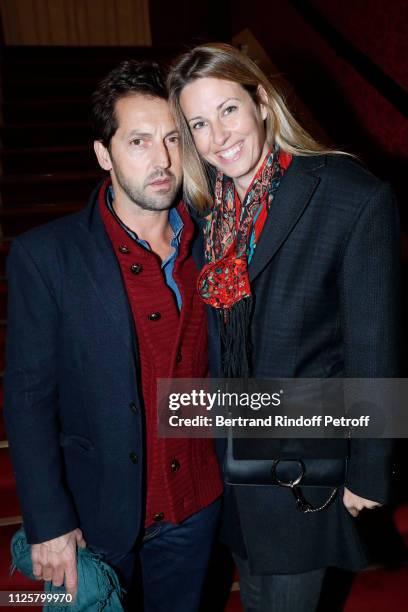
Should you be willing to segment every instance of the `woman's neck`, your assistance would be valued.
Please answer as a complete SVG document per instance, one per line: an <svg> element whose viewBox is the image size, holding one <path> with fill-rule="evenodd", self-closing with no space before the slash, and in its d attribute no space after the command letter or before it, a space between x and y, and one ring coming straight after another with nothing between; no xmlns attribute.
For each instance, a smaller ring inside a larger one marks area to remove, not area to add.
<svg viewBox="0 0 408 612"><path fill-rule="evenodd" d="M249 189L252 184L255 177L261 167L265 161L266 156L267 156L271 149L271 145L265 141L259 160L254 169L249 173L241 177L233 178L234 185L239 198L241 202L243 202Z"/></svg>

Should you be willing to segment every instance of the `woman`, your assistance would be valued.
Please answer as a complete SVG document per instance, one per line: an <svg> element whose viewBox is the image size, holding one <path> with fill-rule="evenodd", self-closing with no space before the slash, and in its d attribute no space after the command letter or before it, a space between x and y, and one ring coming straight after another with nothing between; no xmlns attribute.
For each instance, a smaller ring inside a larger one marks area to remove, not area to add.
<svg viewBox="0 0 408 612"><path fill-rule="evenodd" d="M214 357L221 345L221 358L215 376L264 378L397 377L397 332L398 243L396 214L389 187L370 174L347 155L325 149L300 127L262 71L249 59L227 44L206 44L183 55L172 68L169 78L170 102L181 134L186 198L204 219L205 261L197 289L210 308L210 333ZM290 490L277 486L227 486L223 535L232 550L240 572L241 594L246 611L310 612L316 609L325 567L335 566L354 571L366 565L367 559L353 520L363 508L371 509L387 501L391 447L386 440L351 440L348 448L345 441L314 440L314 457L327 458L349 455L346 484L328 505L331 489L308 490L308 501L322 511L302 512ZM310 444L288 440L279 457L304 459L310 452ZM259 451L267 442L256 440ZM247 457L254 451L248 442Z"/></svg>

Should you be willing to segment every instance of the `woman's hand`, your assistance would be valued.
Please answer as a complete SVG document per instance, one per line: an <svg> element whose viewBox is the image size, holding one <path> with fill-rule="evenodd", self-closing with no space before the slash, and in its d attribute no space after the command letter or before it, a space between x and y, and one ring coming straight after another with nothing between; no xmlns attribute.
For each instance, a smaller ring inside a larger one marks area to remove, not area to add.
<svg viewBox="0 0 408 612"><path fill-rule="evenodd" d="M353 517L357 517L361 510L365 508L369 509L373 509L382 505L377 502L363 498L353 493L345 487L344 492L343 498L343 502L345 506L348 511Z"/></svg>

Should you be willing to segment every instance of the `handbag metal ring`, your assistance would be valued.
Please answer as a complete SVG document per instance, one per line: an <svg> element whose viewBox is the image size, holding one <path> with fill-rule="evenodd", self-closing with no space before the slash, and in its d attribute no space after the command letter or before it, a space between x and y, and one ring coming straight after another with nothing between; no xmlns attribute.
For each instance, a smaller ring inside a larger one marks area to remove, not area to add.
<svg viewBox="0 0 408 612"><path fill-rule="evenodd" d="M276 472L279 464L282 460L278 459L279 460L273 460L271 469L271 473L273 478L278 485L285 487L292 488L300 484L304 476L305 472L305 466L302 460L298 459L299 460L291 460L292 462L294 461L299 465L300 472L296 479L292 480L286 482L279 479Z"/></svg>

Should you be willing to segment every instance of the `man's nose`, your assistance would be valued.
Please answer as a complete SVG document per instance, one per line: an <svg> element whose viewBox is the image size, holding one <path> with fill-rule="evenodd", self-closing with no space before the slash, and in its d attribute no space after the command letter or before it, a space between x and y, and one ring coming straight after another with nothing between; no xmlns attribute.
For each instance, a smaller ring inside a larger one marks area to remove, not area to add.
<svg viewBox="0 0 408 612"><path fill-rule="evenodd" d="M170 156L167 148L164 143L156 145L154 153L154 157L153 162L154 166L161 168L169 168L171 164Z"/></svg>

